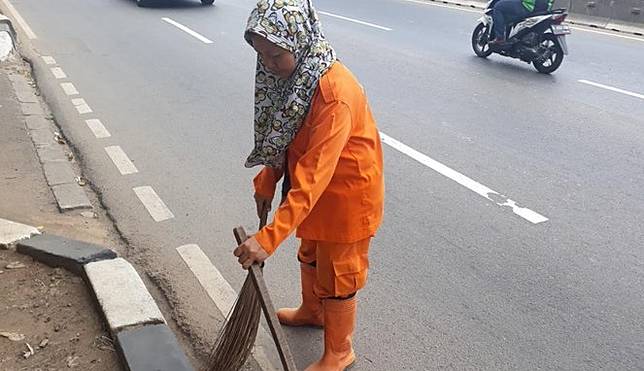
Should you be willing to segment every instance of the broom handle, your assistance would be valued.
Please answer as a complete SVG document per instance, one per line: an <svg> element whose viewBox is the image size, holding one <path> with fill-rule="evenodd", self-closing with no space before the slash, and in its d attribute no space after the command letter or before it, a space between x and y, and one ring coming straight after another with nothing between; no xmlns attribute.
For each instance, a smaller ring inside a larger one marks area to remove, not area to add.
<svg viewBox="0 0 644 371"><path fill-rule="evenodd" d="M262 270L259 264L255 263L249 268L249 274L257 291L265 317L266 319L281 360L284 371L297 371L294 359L287 342L286 337L276 315L276 313L268 292L268 289L264 280ZM238 243L239 244L243 243L248 238L243 227L238 227L233 230Z"/></svg>

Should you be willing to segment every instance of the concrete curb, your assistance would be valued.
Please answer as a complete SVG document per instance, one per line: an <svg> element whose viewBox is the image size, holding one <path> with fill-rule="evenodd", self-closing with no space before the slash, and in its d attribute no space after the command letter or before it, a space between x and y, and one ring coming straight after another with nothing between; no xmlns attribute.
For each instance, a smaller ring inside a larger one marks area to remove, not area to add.
<svg viewBox="0 0 644 371"><path fill-rule="evenodd" d="M81 186L76 182L77 178L71 164L65 157L56 138L56 134L53 132L51 123L47 120L35 90L25 76L18 74L9 74L8 76L11 81L22 111L26 119L26 128L36 149L46 179L61 211L65 211L77 209L91 209L92 205Z"/></svg>
<svg viewBox="0 0 644 371"><path fill-rule="evenodd" d="M90 289L116 343L116 348L126 370L133 371L194 371L172 332L167 325L160 310L133 266L110 249L97 245L53 235L45 234L29 237L34 234L40 234L36 228L0 218L0 241L7 245L17 243L16 250L52 267L62 267L76 274L81 275Z"/></svg>
<svg viewBox="0 0 644 371"><path fill-rule="evenodd" d="M607 22L602 19L570 13L569 17L567 18L566 23L598 29L603 29L620 33L639 36L644 36L644 26L633 25L617 21ZM484 10L486 6L486 2L474 1L442 0L419 0L429 3L435 3L449 5L453 5L461 7Z"/></svg>
<svg viewBox="0 0 644 371"><path fill-rule="evenodd" d="M16 39L16 34L10 19L0 13L0 62L7 60L15 49Z"/></svg>

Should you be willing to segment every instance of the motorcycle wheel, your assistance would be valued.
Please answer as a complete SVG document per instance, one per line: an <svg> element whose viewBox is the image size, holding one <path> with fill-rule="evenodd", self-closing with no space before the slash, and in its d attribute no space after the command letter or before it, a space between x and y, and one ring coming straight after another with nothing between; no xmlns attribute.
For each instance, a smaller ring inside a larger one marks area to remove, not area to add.
<svg viewBox="0 0 644 371"><path fill-rule="evenodd" d="M553 72L558 69L563 61L564 55L563 51L555 35L551 33L545 33L541 37L540 47L545 48L550 50L550 56L544 60L536 60L532 62L537 71L544 74L549 74Z"/></svg>
<svg viewBox="0 0 644 371"><path fill-rule="evenodd" d="M493 52L488 44L488 39L487 34L488 29L487 26L480 22L475 28L472 35L472 47L474 52L477 56L482 58L486 58L492 54Z"/></svg>

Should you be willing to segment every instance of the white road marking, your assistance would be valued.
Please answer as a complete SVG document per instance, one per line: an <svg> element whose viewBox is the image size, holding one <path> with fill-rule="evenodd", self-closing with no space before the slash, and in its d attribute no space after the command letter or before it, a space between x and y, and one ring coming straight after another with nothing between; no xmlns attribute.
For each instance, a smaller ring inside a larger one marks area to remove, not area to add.
<svg viewBox="0 0 644 371"><path fill-rule="evenodd" d="M196 277L198 281L224 317L228 315L235 303L238 295L228 282L197 244L189 244L181 246L176 249L183 260ZM273 349L271 339L266 331L260 326L257 339L252 352L253 356L258 362L262 370L269 371L275 371L280 369L273 365L267 354L267 348Z"/></svg>
<svg viewBox="0 0 644 371"><path fill-rule="evenodd" d="M644 99L644 94L641 94L606 85L589 81L587 80L578 80L578 82L596 87L611 91L616 92L637 98L642 99Z"/></svg>
<svg viewBox="0 0 644 371"><path fill-rule="evenodd" d="M51 67L53 68L49 68L56 79L63 79L67 78L67 76L63 70L59 67Z"/></svg>
<svg viewBox="0 0 644 371"><path fill-rule="evenodd" d="M424 5L428 5L455 10L457 10L474 13L480 14L484 13L482 9L469 8L464 6L460 6L443 4L427 1L417 0L404 0L402 1Z"/></svg>
<svg viewBox="0 0 644 371"><path fill-rule="evenodd" d="M92 110L83 98L76 98L71 100L72 104L74 105L77 110L79 114L84 114L93 112Z"/></svg>
<svg viewBox="0 0 644 371"><path fill-rule="evenodd" d="M68 82L65 82L60 84L62 89L68 96L77 95L80 93L78 91L72 83Z"/></svg>
<svg viewBox="0 0 644 371"><path fill-rule="evenodd" d="M214 42L193 30L184 25L181 24L169 18L165 17L162 20L176 27L194 37L206 44L211 44Z"/></svg>
<svg viewBox="0 0 644 371"><path fill-rule="evenodd" d="M208 295L223 315L226 316L233 306L237 298L237 294L227 281L197 244L189 244L177 248L177 251L188 267L193 272L197 279Z"/></svg>
<svg viewBox="0 0 644 371"><path fill-rule="evenodd" d="M90 130L92 131L96 138L106 138L112 136L104 126L100 120L96 119L90 119L85 121Z"/></svg>
<svg viewBox="0 0 644 371"><path fill-rule="evenodd" d="M56 60L53 57L49 56L42 56L42 58L45 64L50 65L54 65L56 64Z"/></svg>
<svg viewBox="0 0 644 371"><path fill-rule="evenodd" d="M112 161L118 169L122 175L126 175L136 173L138 172L138 170L120 146L110 146L105 148L105 150Z"/></svg>
<svg viewBox="0 0 644 371"><path fill-rule="evenodd" d="M338 15L322 11L318 11L318 13L324 15L335 18L367 26L387 31L392 31L392 29L388 27L386 27L371 23L355 19Z"/></svg>
<svg viewBox="0 0 644 371"><path fill-rule="evenodd" d="M644 42L644 38L640 37L623 35L610 32L600 31L595 30L583 27L575 26L570 26L570 28L581 31L586 32L604 35L615 37L632 40L643 42Z"/></svg>
<svg viewBox="0 0 644 371"><path fill-rule="evenodd" d="M516 202L508 198L480 183L475 181L468 177L425 155L381 132L380 133L383 142L391 147L445 176L485 198L499 206L508 207L512 209L513 213L529 221L534 224L542 223L549 219L540 214L527 208L518 206ZM502 202L498 201L502 198Z"/></svg>
<svg viewBox="0 0 644 371"><path fill-rule="evenodd" d="M160 222L166 220L174 218L173 214L166 205L156 193L151 186L139 186L132 189L143 204L151 216L156 222Z"/></svg>
<svg viewBox="0 0 644 371"><path fill-rule="evenodd" d="M4 3L10 14L16 21L24 31L28 38L32 40L37 38L36 34L33 31L27 23L19 13L8 0L0 0Z"/></svg>

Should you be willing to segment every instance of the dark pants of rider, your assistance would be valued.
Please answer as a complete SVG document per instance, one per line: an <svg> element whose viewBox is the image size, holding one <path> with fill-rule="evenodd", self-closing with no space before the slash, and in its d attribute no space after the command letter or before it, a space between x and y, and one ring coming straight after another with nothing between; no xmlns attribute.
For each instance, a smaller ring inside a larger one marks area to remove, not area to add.
<svg viewBox="0 0 644 371"><path fill-rule="evenodd" d="M522 4L521 0L501 0L493 6L493 32L496 39L505 40L505 29L508 23L515 21L529 14L529 12Z"/></svg>

